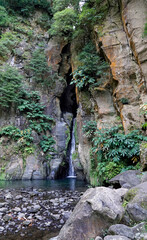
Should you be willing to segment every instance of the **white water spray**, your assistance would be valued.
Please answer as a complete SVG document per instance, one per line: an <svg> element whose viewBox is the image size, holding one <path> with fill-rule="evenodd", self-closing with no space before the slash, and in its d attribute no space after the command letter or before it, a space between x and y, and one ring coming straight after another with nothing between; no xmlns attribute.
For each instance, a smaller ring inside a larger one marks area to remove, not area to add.
<svg viewBox="0 0 147 240"><path fill-rule="evenodd" d="M70 152L69 161L69 173L68 178L76 178L74 170L73 161L72 156L75 151L75 137L74 133L75 119L73 119L73 125L72 129L71 144Z"/></svg>

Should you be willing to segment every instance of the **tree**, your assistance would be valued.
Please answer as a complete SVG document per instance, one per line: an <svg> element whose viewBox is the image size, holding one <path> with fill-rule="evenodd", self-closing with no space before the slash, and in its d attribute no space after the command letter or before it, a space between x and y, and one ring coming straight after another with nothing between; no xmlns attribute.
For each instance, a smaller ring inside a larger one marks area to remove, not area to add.
<svg viewBox="0 0 147 240"><path fill-rule="evenodd" d="M0 7L0 27L7 27L9 23L8 13L7 12L5 8L1 6Z"/></svg>
<svg viewBox="0 0 147 240"><path fill-rule="evenodd" d="M19 99L19 97L21 86L21 82L23 78L21 74L20 74L16 68L7 65L3 68L2 66L0 69L0 106L3 108L8 108L10 107L12 103L18 103Z"/></svg>
<svg viewBox="0 0 147 240"><path fill-rule="evenodd" d="M73 36L72 35L74 28L74 26L76 21L77 15L74 9L70 8L67 8L61 11L56 12L53 18L53 23L50 30L49 29L49 33L53 36L63 37L65 39L69 39Z"/></svg>

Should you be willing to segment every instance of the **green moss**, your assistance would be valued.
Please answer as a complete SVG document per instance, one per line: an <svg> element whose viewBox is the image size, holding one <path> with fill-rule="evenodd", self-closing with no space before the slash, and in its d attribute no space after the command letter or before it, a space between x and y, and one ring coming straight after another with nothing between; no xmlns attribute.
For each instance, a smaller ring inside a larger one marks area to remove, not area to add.
<svg viewBox="0 0 147 240"><path fill-rule="evenodd" d="M0 180L6 180L6 176L4 172L2 173L0 173Z"/></svg>
<svg viewBox="0 0 147 240"><path fill-rule="evenodd" d="M141 207L147 210L147 201L145 201L141 203Z"/></svg>
<svg viewBox="0 0 147 240"><path fill-rule="evenodd" d="M131 189L126 193L125 197L125 201L129 202L133 200L133 199L136 195L137 191L137 188L133 188L135 189Z"/></svg>

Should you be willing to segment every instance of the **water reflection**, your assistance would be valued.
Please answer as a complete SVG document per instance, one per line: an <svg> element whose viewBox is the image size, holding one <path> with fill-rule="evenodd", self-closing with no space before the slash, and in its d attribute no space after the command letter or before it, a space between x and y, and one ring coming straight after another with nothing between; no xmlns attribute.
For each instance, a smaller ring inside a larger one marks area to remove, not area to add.
<svg viewBox="0 0 147 240"><path fill-rule="evenodd" d="M5 189L9 189L13 188L17 189L24 188L32 188L49 190L72 190L70 191L80 190L82 191L87 189L87 185L84 181L80 181L74 178L65 178L67 179L57 180L25 180L7 181L0 181L0 188Z"/></svg>

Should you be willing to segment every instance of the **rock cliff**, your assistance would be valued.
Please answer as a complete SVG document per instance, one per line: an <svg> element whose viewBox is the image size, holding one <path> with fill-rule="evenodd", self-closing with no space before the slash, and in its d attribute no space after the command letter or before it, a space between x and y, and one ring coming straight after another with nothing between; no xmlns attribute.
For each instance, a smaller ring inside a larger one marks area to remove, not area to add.
<svg viewBox="0 0 147 240"><path fill-rule="evenodd" d="M147 38L143 36L146 14L147 4L146 0L118 0L109 2L109 7L106 15L102 23L97 22L93 27L92 38L97 50L101 57L109 63L109 73L102 82L100 86L92 90L82 91L75 90L75 85L70 85L72 77L72 72L77 68L78 64L77 57L79 49L76 48L76 40L69 42L50 37L46 28L44 28L38 23L42 13L38 10L29 20L23 20L22 16L17 19L19 23L19 29L14 23L7 28L2 29L2 34L10 33L18 39L14 45L14 50L11 49L5 58L0 58L2 67L5 63L17 68L24 77L24 87L28 92L37 91L40 98L40 102L43 107L45 115L53 117L54 124L51 130L45 134L51 134L56 142L54 146L55 151L45 154L40 147L40 143L43 139L43 134L37 134L35 130L32 135L35 148L27 150L27 154L22 153L17 147L18 142L11 141L6 137L1 137L0 152L1 179L40 179L48 177L53 178L66 177L68 169L68 159L66 156L70 148L71 128L73 119L76 115L77 122L76 127L77 136L76 143L75 162L74 164L79 178L90 180L90 145L82 130L85 121L96 120L98 128L122 124L126 134L133 128L141 128L141 124L145 121L144 116L140 114L140 105L147 103L147 92L146 88L147 74ZM51 69L50 74L56 80L46 87L38 84L34 84L32 71L27 68L34 51L40 47L43 42L43 48L47 58L48 65ZM0 124L1 128L9 125L13 125L22 130L29 126L27 124L26 114L22 115L13 105L8 112L0 110Z"/></svg>

